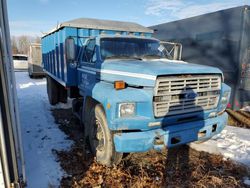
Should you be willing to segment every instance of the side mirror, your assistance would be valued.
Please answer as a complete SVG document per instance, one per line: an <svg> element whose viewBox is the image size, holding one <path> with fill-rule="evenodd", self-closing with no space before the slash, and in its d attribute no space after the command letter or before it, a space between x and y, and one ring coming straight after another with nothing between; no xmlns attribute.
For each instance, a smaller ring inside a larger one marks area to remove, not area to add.
<svg viewBox="0 0 250 188"><path fill-rule="evenodd" d="M65 42L65 50L66 58L67 62L71 62L75 60L76 52L75 46L75 42L73 37L68 37Z"/></svg>
<svg viewBox="0 0 250 188"><path fill-rule="evenodd" d="M171 59L174 60L181 60L182 56L182 45L183 44L170 42L162 41L159 43L164 46L166 50L168 57L169 55Z"/></svg>

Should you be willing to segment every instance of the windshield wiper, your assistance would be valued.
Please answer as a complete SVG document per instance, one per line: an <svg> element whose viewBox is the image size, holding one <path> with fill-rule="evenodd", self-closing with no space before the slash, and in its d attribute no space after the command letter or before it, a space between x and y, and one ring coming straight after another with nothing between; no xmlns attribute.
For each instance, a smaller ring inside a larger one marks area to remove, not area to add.
<svg viewBox="0 0 250 188"><path fill-rule="evenodd" d="M113 59L118 58L127 59L131 59L142 60L142 58L138 57L131 56L121 55L112 55L114 56L109 56L104 59Z"/></svg>

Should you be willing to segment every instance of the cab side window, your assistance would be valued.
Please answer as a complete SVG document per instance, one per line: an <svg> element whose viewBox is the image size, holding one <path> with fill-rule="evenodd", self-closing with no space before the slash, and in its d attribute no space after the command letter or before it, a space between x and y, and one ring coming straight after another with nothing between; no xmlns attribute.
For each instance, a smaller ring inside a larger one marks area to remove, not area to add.
<svg viewBox="0 0 250 188"><path fill-rule="evenodd" d="M91 39L88 43L86 47L85 48L83 55L83 59L81 59L85 62L87 62L91 63L95 62L96 58L95 49L95 39Z"/></svg>

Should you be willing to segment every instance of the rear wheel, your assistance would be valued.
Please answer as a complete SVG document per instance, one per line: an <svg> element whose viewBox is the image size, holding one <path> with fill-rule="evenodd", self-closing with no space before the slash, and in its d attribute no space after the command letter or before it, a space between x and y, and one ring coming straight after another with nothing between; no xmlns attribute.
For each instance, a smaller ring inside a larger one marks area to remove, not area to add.
<svg viewBox="0 0 250 188"><path fill-rule="evenodd" d="M28 67L28 74L30 78L33 78L33 76L30 69L32 68Z"/></svg>
<svg viewBox="0 0 250 188"><path fill-rule="evenodd" d="M51 105L54 105L58 103L59 102L58 91L58 86L56 82L49 76L48 75L46 76L47 82L47 92L49 101Z"/></svg>
<svg viewBox="0 0 250 188"><path fill-rule="evenodd" d="M122 158L123 154L124 153L119 153L115 151L115 149L113 141L113 134L109 129L107 123L106 117L103 109L101 105L97 104L92 109L90 115L90 120L89 124L90 128L89 129L89 133L88 137L92 153L95 154L97 162L98 162L105 165L110 166L119 164Z"/></svg>
<svg viewBox="0 0 250 188"><path fill-rule="evenodd" d="M58 98L59 96L59 102L66 103L67 103L67 99L68 95L67 94L67 90L65 89L66 88L61 85L58 85L59 91L58 95L59 94Z"/></svg>
<svg viewBox="0 0 250 188"><path fill-rule="evenodd" d="M32 79L35 77L31 74L29 74L29 77Z"/></svg>

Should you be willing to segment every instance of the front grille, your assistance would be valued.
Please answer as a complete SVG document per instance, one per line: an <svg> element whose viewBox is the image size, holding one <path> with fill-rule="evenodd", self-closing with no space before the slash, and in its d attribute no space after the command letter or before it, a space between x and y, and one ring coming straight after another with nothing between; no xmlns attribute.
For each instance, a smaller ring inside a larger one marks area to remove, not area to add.
<svg viewBox="0 0 250 188"><path fill-rule="evenodd" d="M170 76L158 77L156 83L153 102L154 106L154 113L156 117L161 117L165 116L182 114L187 113L207 110L212 109L217 107L220 95L221 83L221 75L182 75L180 76Z"/></svg>

